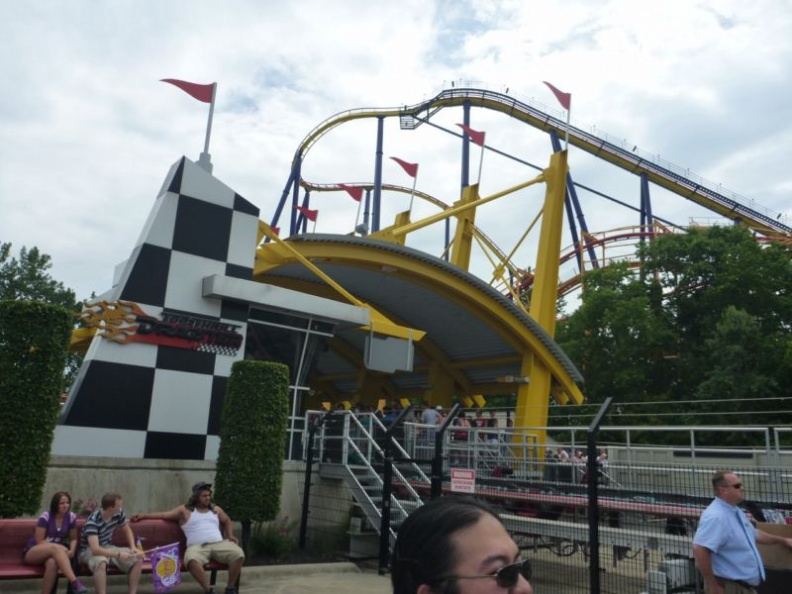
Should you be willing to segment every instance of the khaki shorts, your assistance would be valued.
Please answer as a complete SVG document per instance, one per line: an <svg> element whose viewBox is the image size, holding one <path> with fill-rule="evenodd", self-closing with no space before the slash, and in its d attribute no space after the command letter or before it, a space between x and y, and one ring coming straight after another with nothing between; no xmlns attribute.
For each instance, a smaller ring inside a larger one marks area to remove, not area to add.
<svg viewBox="0 0 792 594"><path fill-rule="evenodd" d="M219 542L190 545L186 550L184 557L184 565L187 566L190 561L197 561L203 566L211 560L225 564L231 564L234 562L245 558L243 550L236 544L228 540L224 540Z"/></svg>
<svg viewBox="0 0 792 594"><path fill-rule="evenodd" d="M137 564L142 563L142 557L131 557L125 560L122 560L116 557L108 557L100 555L92 556L90 549L87 549L79 555L79 561L88 566L92 573L95 573L99 566L103 563L111 564L118 568L122 573L127 573ZM118 552L130 552L130 548L120 547L109 545L102 548Z"/></svg>

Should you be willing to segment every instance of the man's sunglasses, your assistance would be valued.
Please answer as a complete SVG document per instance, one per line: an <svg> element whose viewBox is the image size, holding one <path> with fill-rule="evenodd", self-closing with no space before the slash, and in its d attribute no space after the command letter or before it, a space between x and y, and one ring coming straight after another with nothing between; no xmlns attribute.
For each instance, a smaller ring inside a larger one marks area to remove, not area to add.
<svg viewBox="0 0 792 594"><path fill-rule="evenodd" d="M495 578L497 585L502 588L509 589L515 587L519 580L521 574L526 580L530 580L532 573L532 566L528 559L504 566L491 574L470 576L446 576L439 581L450 579L460 580L465 579Z"/></svg>

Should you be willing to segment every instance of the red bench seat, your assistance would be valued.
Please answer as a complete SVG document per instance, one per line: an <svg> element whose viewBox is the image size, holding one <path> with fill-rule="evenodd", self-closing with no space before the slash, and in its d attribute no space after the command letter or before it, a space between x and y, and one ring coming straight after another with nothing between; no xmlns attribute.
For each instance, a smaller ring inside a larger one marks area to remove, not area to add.
<svg viewBox="0 0 792 594"><path fill-rule="evenodd" d="M23 519L0 519L0 580L40 578L44 575L44 567L25 564L22 559L22 551L29 538L34 534L37 518L25 518ZM176 521L159 520L144 520L130 524L136 538L140 538L142 546L146 550L176 542L180 542L180 554L182 558L182 571L186 571L183 562L186 541L182 530ZM203 567L210 572L210 582L214 587L217 577L217 571L227 569L227 565L212 561ZM123 532L118 529L114 532L113 544L124 547L128 544L123 538ZM91 576L88 566L74 562L78 566L75 573L79 576ZM152 568L149 560L143 563L143 573L150 573ZM112 575L120 572L111 564L107 573ZM80 519L78 523L78 538L84 520Z"/></svg>
<svg viewBox="0 0 792 594"><path fill-rule="evenodd" d="M33 536L36 519L0 519L0 580L34 578L41 578L44 573L44 567L28 565L23 562L22 551L28 540Z"/></svg>

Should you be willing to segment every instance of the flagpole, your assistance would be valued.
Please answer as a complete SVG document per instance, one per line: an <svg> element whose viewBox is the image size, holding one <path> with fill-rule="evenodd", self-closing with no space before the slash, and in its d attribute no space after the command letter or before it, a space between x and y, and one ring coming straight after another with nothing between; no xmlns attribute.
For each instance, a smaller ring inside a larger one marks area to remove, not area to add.
<svg viewBox="0 0 792 594"><path fill-rule="evenodd" d="M547 81L543 81L546 86L551 90L561 105L567 112L567 118L565 134L565 150L568 150L569 135L569 131L571 119L571 93L565 93Z"/></svg>
<svg viewBox="0 0 792 594"><path fill-rule="evenodd" d="M204 149L204 153L208 154L211 132L215 102L216 93L217 87L217 83L213 83L212 98L210 105L207 126Z"/></svg>
<svg viewBox="0 0 792 594"><path fill-rule="evenodd" d="M485 148L485 144L482 144L481 151L478 176L477 183L477 185L480 185L481 174L482 172L483 160Z"/></svg>
<svg viewBox="0 0 792 594"><path fill-rule="evenodd" d="M417 170L415 175L410 197L409 208L408 212L412 213L411 212L413 204L414 195L416 187L417 181Z"/></svg>
<svg viewBox="0 0 792 594"><path fill-rule="evenodd" d="M361 200L358 201L358 206L355 223L353 229L357 229L358 223L359 218L360 220L360 216L362 205L362 197L361 195Z"/></svg>
<svg viewBox="0 0 792 594"><path fill-rule="evenodd" d="M212 170L211 157L209 153L209 147L215 102L215 99L217 87L217 83L213 83L212 94L212 99L211 99L207 125L205 140L204 149L199 157L198 164L211 174Z"/></svg>

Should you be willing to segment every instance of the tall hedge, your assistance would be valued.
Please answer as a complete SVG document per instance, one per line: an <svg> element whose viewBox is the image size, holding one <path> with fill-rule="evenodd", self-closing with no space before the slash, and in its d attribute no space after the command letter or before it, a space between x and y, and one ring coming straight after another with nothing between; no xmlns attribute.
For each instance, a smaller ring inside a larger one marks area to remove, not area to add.
<svg viewBox="0 0 792 594"><path fill-rule="evenodd" d="M0 517L12 517L35 513L39 507L45 482L51 447L60 407L60 395L63 388L65 362L73 321L72 313L62 307L35 302L13 301L0 301Z"/></svg>
<svg viewBox="0 0 792 594"><path fill-rule="evenodd" d="M221 441L218 455L215 485L217 499L231 518L242 523L242 542L246 548L249 538L251 521L272 521L278 513L282 486L284 447L287 432L289 413L288 397L289 369L284 364L259 361L239 361L233 364L222 412L220 432Z"/></svg>

